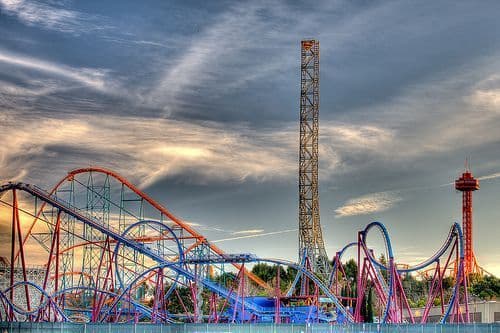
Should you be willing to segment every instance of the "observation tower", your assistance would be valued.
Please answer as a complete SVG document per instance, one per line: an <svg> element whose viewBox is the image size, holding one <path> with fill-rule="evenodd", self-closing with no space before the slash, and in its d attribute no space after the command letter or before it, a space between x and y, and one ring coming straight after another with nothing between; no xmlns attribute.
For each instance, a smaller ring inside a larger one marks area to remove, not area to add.
<svg viewBox="0 0 500 333"><path fill-rule="evenodd" d="M462 227L464 235L465 261L465 269L467 275L476 271L477 265L473 249L473 238L472 234L473 230L473 214L472 192L480 189L479 180L474 178L467 162L466 164L465 171L455 182L455 189L462 192L462 210L463 216Z"/></svg>

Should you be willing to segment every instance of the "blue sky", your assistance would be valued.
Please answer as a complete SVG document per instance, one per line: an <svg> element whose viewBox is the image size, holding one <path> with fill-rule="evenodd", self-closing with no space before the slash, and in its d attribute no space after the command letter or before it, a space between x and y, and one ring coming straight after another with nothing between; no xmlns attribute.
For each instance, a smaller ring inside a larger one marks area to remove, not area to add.
<svg viewBox="0 0 500 333"><path fill-rule="evenodd" d="M254 252L261 256L295 259L297 254L297 176L299 89L299 39L317 37L321 42L320 203L324 237L329 255L356 238L356 232L372 220L381 220L390 229L398 261L412 263L438 250L452 223L461 220L461 197L450 184L463 169L465 156L471 156L473 173L482 180L480 191L475 193L475 250L481 266L500 275L500 252L497 201L500 191L500 22L498 1L380 1L376 2L354 1L251 1L247 2L161 1L46 1L0 0L0 131L4 145L0 145L0 179L25 181L49 188L70 169L95 164L113 169L129 178L179 216L190 222L228 252Z"/></svg>

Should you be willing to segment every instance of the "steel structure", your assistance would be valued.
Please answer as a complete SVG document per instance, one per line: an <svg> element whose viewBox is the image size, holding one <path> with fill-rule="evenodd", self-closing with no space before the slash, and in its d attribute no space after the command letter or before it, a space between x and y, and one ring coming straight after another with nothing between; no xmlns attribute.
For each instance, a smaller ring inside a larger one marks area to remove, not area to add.
<svg viewBox="0 0 500 333"><path fill-rule="evenodd" d="M264 322L287 323L322 322L360 322L365 320L361 307L370 288L374 289L380 321L385 323L428 322L430 308L437 298L442 306L441 322L468 322L467 289L461 227L455 223L442 247L429 259L418 265L400 268L397 264L387 230L380 222L371 223L358 234L358 239L336 254L329 283L325 283L314 271L307 251L298 264L278 259L262 259L250 254L227 254L121 176L109 170L98 168L73 170L50 191L22 183L10 183L0 186L0 222L11 226L10 259L2 259L0 302L0 320L13 321L133 322L146 321L154 323L187 322ZM410 309L402 282L405 276L422 270L432 271L425 311L421 317L415 317ZM276 275L272 282L265 283L245 268L259 261L277 266ZM379 231L387 249L387 263L377 261L367 239L374 229ZM345 279L345 269L342 258L349 247L357 252L357 275L354 284ZM295 279L288 286L280 282L280 271L295 271ZM450 276L453 282L452 291L443 291L443 278ZM347 297L341 293L348 287L352 288L354 295ZM32 267L43 262L34 275Z"/></svg>
<svg viewBox="0 0 500 333"><path fill-rule="evenodd" d="M309 258L314 272L325 277L330 271L330 266L325 249L320 221L318 182L318 166L319 106L319 41L311 39L301 41L301 83L300 106L300 137L299 160L299 256L301 260L305 254Z"/></svg>
<svg viewBox="0 0 500 333"><path fill-rule="evenodd" d="M455 182L455 189L462 192L462 212L463 216L462 221L462 226L464 234L465 262L465 270L467 274L474 273L479 273L481 270L476 261L473 248L473 213L472 192L480 189L479 180L475 179L466 162L466 167L463 173Z"/></svg>

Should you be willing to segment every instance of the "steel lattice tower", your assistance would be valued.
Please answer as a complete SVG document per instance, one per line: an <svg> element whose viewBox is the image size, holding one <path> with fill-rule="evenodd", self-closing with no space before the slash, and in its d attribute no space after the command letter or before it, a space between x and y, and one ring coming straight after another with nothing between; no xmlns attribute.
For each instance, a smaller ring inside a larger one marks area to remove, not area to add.
<svg viewBox="0 0 500 333"><path fill-rule="evenodd" d="M315 40L302 40L301 45L301 85L300 108L300 138L299 161L299 257L307 256L314 271L322 277L329 273L330 267L324 245L320 223L318 181L318 139L319 117L319 42Z"/></svg>
<svg viewBox="0 0 500 333"><path fill-rule="evenodd" d="M472 199L472 192L480 189L479 180L474 178L467 165L466 169L459 179L455 180L455 189L462 192L462 208L463 218L462 227L464 234L465 262L465 270L467 274L472 273L477 270L477 262L476 264L473 248L473 239L472 235L473 223L472 214L473 210Z"/></svg>

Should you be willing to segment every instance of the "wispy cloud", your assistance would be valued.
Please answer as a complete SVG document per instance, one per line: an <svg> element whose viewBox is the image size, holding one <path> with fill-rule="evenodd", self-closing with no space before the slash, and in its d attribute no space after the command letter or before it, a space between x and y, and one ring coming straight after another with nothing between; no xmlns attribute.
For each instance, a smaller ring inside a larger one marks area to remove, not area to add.
<svg viewBox="0 0 500 333"><path fill-rule="evenodd" d="M40 72L54 76L61 77L99 91L107 91L112 85L111 80L108 75L109 71L103 69L81 68L77 68L39 59L0 50L0 62L12 66L22 67L26 69Z"/></svg>
<svg viewBox="0 0 500 333"><path fill-rule="evenodd" d="M395 135L393 130L380 126L365 124L344 123L329 121L323 121L320 125L320 160L322 169L321 173L326 176L343 173L348 173L364 167L366 162L373 158L381 158L385 156L387 147L393 144Z"/></svg>
<svg viewBox="0 0 500 333"><path fill-rule="evenodd" d="M343 124L335 126L327 123L326 128L322 129L322 133L324 133L326 137L330 137L335 136L337 140L341 140L341 144L346 144L352 147L362 148L366 150L380 150L385 145L394 139L394 133L390 130L372 125L365 125L357 126L349 124Z"/></svg>
<svg viewBox="0 0 500 333"><path fill-rule="evenodd" d="M264 229L250 229L246 230L236 231L231 234L235 235L239 235L254 234L259 234L264 232Z"/></svg>
<svg viewBox="0 0 500 333"><path fill-rule="evenodd" d="M469 97L469 102L477 107L484 108L497 112L500 112L500 74L495 73L478 82L473 89Z"/></svg>
<svg viewBox="0 0 500 333"><path fill-rule="evenodd" d="M369 194L355 198L349 200L340 207L335 209L336 217L344 217L360 215L365 215L385 211L393 207L394 205L402 200L395 192L378 192Z"/></svg>
<svg viewBox="0 0 500 333"><path fill-rule="evenodd" d="M223 12L217 15L216 19L192 39L183 39L184 45L179 45L186 51L179 53L178 57L173 60L168 60L163 73L147 99L154 105L161 105L167 114L178 113L187 102L185 96L193 97L199 97L202 90L214 98L218 98L250 82L269 75L289 65L293 65L293 57L284 57L277 52L276 40L263 37L275 28L274 22L268 21L263 13L265 11L279 19L281 15L285 17L288 12L286 7L277 2L271 7L259 2L250 2L246 3L235 3ZM256 50L266 50L266 61L257 61L253 56ZM273 6L284 10L283 14ZM267 47L262 43L268 43Z"/></svg>
<svg viewBox="0 0 500 333"><path fill-rule="evenodd" d="M200 85L213 78L215 71L211 70L207 70L207 65L223 57L227 59L228 55L234 52L234 48L242 44L235 44L235 39L238 39L244 27L248 28L249 18L253 16L253 11L250 7L250 12L246 13L241 9L239 15L231 11L227 13L222 14L215 24L209 28L192 42L175 62L169 65L159 83L151 95L152 101L160 101L160 103L170 103L166 108L167 112L172 113L172 105L187 88Z"/></svg>
<svg viewBox="0 0 500 333"><path fill-rule="evenodd" d="M193 222L187 221L189 222L183 221L186 224L190 226L194 227L198 230L203 232L210 231L214 232L227 234L231 234L231 232L227 230L217 226L204 224L203 223Z"/></svg>
<svg viewBox="0 0 500 333"><path fill-rule="evenodd" d="M0 0L0 10L5 14L17 17L20 21L29 26L38 26L46 29L72 33L77 33L87 32L104 28L96 23L96 17L65 8L56 2L44 3L38 1L20 0Z"/></svg>
<svg viewBox="0 0 500 333"><path fill-rule="evenodd" d="M186 224L187 224L187 225L195 227L199 227L203 225L201 224L196 222L184 221L182 222Z"/></svg>
<svg viewBox="0 0 500 333"><path fill-rule="evenodd" d="M486 180L500 178L500 172L496 172L498 173L494 173L478 177L477 179L480 180Z"/></svg>
<svg viewBox="0 0 500 333"><path fill-rule="evenodd" d="M473 95L471 97L474 103L478 105L482 105L487 107L494 108L498 110L500 107L500 89L494 89L492 90L479 90L475 91Z"/></svg>
<svg viewBox="0 0 500 333"><path fill-rule="evenodd" d="M255 234L246 235L227 238L210 241L213 243L217 243L221 242L237 240L249 238L255 238L268 236L275 235L283 234L287 233L296 232L299 230L297 229L287 229L289 230L284 230L271 232Z"/></svg>

